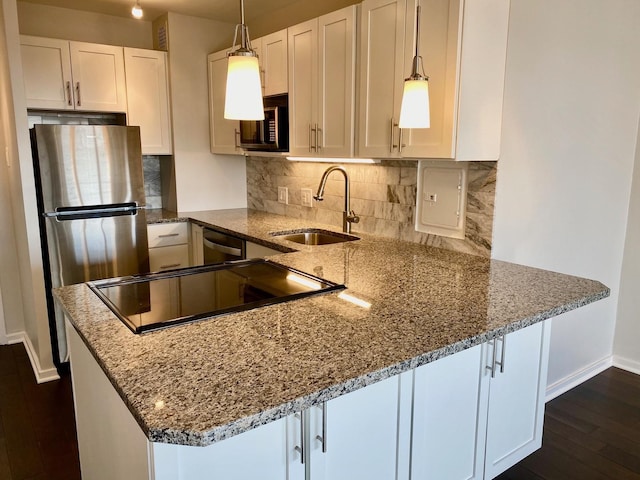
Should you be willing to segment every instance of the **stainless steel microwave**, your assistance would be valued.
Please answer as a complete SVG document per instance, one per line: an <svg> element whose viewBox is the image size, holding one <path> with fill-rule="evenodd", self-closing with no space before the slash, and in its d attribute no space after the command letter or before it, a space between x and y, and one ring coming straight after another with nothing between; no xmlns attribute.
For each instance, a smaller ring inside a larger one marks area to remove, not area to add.
<svg viewBox="0 0 640 480"><path fill-rule="evenodd" d="M264 102L264 107L265 119L260 121L252 121L240 120L240 146L246 150L261 151L281 151L285 152L289 150L288 100L288 95L279 95L271 97L265 97Z"/></svg>

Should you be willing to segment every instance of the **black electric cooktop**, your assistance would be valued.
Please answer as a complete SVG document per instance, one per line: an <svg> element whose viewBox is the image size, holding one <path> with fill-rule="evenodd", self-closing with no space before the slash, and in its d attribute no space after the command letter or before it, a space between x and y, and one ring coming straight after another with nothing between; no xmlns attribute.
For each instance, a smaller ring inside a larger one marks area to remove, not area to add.
<svg viewBox="0 0 640 480"><path fill-rule="evenodd" d="M251 259L135 276L89 282L89 286L135 334L196 320L250 309L341 289L345 287L267 260Z"/></svg>

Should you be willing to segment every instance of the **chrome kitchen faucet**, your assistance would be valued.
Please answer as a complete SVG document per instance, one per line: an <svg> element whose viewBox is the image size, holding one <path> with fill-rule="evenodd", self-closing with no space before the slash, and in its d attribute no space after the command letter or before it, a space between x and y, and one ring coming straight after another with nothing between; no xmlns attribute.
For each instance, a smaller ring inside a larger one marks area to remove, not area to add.
<svg viewBox="0 0 640 480"><path fill-rule="evenodd" d="M343 175L345 179L345 207L343 213L343 232L347 233L351 233L351 223L358 223L360 219L350 208L350 184L348 175L346 169L340 166L331 166L323 173L317 193L314 197L315 200L322 201L327 179L330 173L334 171L340 171Z"/></svg>

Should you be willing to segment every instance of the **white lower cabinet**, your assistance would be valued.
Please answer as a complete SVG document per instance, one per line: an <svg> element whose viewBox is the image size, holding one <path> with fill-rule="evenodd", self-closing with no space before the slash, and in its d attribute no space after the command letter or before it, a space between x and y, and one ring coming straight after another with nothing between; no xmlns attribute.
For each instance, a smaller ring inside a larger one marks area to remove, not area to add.
<svg viewBox="0 0 640 480"><path fill-rule="evenodd" d="M228 480L253 480L257 479L282 480L350 480L354 479L385 480L395 478L398 461L399 439L408 435L409 422L411 378L410 373L392 377L329 401L319 407L313 407L286 417L204 448L161 444L153 444L153 457L155 480L199 480L203 478L222 478ZM400 421L398 412L402 409L406 413L404 422Z"/></svg>
<svg viewBox="0 0 640 480"><path fill-rule="evenodd" d="M541 447L550 325L548 320L415 369L411 472L411 480L441 479L454 480L493 478Z"/></svg>
<svg viewBox="0 0 640 480"><path fill-rule="evenodd" d="M474 347L338 397L334 399L205 447L184 446L149 442L73 327L68 327L82 478L125 478L133 480L197 480L208 479L245 480L265 479L272 480L434 480L491 479L541 446L550 323L546 321L509 334L504 338Z"/></svg>

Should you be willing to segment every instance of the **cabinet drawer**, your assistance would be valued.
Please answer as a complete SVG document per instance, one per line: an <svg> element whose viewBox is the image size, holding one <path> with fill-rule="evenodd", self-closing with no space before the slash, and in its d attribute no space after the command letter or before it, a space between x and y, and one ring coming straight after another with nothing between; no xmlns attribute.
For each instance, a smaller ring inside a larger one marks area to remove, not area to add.
<svg viewBox="0 0 640 480"><path fill-rule="evenodd" d="M148 244L149 248L161 247L173 245L188 244L188 224L185 222L180 222L178 223L166 223L150 225L148 227Z"/></svg>
<svg viewBox="0 0 640 480"><path fill-rule="evenodd" d="M153 272L188 267L189 265L189 249L187 244L183 244L149 249L149 256L150 270Z"/></svg>

